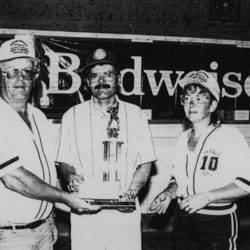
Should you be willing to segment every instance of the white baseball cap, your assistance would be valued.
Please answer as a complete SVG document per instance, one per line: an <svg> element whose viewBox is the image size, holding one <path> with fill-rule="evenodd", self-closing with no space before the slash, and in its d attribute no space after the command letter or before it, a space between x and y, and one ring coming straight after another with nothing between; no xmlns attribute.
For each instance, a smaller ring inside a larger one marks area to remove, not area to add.
<svg viewBox="0 0 250 250"><path fill-rule="evenodd" d="M36 58L35 53L34 42L32 37L27 35L23 35L23 36L16 35L14 39L9 40L3 43L0 48L0 61L3 61L17 58L21 58L26 57L24 58L29 58L36 63L40 63L40 60Z"/></svg>
<svg viewBox="0 0 250 250"><path fill-rule="evenodd" d="M184 78L179 81L179 85L183 88L188 85L193 84L199 84L206 88L215 98L217 101L218 103L220 99L220 90L219 85L216 79L209 73L203 70L199 70L201 71L193 71L187 74Z"/></svg>

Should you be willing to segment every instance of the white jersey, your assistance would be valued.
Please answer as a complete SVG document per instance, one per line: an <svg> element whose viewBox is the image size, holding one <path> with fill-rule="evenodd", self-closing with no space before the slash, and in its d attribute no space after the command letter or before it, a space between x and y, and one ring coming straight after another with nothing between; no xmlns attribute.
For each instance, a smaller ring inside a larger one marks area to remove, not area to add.
<svg viewBox="0 0 250 250"><path fill-rule="evenodd" d="M136 170L137 166L156 160L151 135L146 116L139 107L122 101L116 97L120 105L119 109L120 129L118 138L108 138L107 133L107 125L110 114L106 119L101 111L95 108L92 100L75 106L68 110L63 117L58 142L58 150L56 158L56 162L61 163L65 163L75 168L78 174L82 174L85 181L104 181L98 174L103 171L104 159L104 141L110 141L111 145L109 163L113 163L113 161L117 161L120 171L123 190L125 193L129 186ZM121 145L120 149L114 149L120 141ZM121 151L119 158L117 151Z"/></svg>
<svg viewBox="0 0 250 250"><path fill-rule="evenodd" d="M236 128L225 125L219 125L216 127L208 128L205 134L201 136L197 144L195 151L191 152L188 148L188 140L193 129L190 129L181 134L177 142L173 167L173 175L178 186L177 195L179 197L186 197L190 195L207 192L211 190L218 189L233 183L250 193L250 151L248 145L243 136ZM208 206L198 211L197 213L211 214L226 214L236 210L236 205L233 203L213 203Z"/></svg>
<svg viewBox="0 0 250 250"><path fill-rule="evenodd" d="M0 141L0 178L8 174L21 166L37 176L42 180L54 186L56 185L56 171L53 159L53 146L50 142L50 129L49 124L44 114L39 110L28 104L28 113L30 122L32 127L32 132L27 125L14 109L0 98ZM53 208L53 204L46 201L37 200L26 197L18 193L6 188L2 182L0 182L0 225L16 224L25 223L30 223L48 217Z"/></svg>

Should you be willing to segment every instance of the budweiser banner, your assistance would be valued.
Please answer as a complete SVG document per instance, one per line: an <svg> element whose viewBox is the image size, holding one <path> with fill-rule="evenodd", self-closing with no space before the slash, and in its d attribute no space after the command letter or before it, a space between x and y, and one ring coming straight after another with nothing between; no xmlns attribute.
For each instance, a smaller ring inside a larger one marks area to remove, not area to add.
<svg viewBox="0 0 250 250"><path fill-rule="evenodd" d="M36 87L33 94L33 101L36 106L50 113L64 111L76 104L84 101L90 98L90 94L84 80L83 72L86 56L95 48L101 47L114 50L119 61L122 78L122 84L119 96L123 100L137 105L144 109L152 110L153 118L169 117L178 118L182 109L180 102L181 89L178 85L178 80L184 77L187 72L203 69L213 74L217 79L219 83L221 91L221 100L219 110L249 110L250 96L250 49L226 45L220 45L177 43L162 42L144 43L119 40L74 38L42 37L35 36L35 39L38 55L41 61L40 68L40 75L36 82Z"/></svg>

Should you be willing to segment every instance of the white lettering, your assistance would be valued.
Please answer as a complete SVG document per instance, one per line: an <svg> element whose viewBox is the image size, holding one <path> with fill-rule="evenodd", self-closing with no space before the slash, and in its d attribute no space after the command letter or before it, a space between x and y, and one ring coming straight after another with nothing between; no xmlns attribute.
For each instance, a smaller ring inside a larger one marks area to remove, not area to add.
<svg viewBox="0 0 250 250"><path fill-rule="evenodd" d="M146 93L142 92L141 78L142 79L141 75L142 59L141 57L131 57L134 61L134 69L125 69L121 71L121 94L128 96L133 94L136 95L143 95ZM125 74L128 73L128 72L133 74L134 76L134 87L132 91L128 92L124 90L123 85L123 79Z"/></svg>
<svg viewBox="0 0 250 250"><path fill-rule="evenodd" d="M227 96L225 97L235 98L239 96L242 92L242 87L239 83L229 80L229 77L232 75L236 76L239 79L237 80L241 80L241 73L238 74L233 72L228 72L230 73L225 74L223 78L223 83L227 86L235 89L236 91L237 92L233 95L226 92L225 88L222 88L222 97Z"/></svg>
<svg viewBox="0 0 250 250"><path fill-rule="evenodd" d="M250 98L250 76L248 76L245 81L244 84L244 88L246 93Z"/></svg>
<svg viewBox="0 0 250 250"><path fill-rule="evenodd" d="M178 80L179 82L180 76L185 72L181 71L178 71L176 72L178 76L173 86L170 76L170 74L173 74L173 71L158 71L160 72L162 76L159 82L158 87L156 82L155 75L156 71L154 70L144 70L144 71L147 75L152 92L154 96L157 96L161 87L161 86L165 81L165 85L170 96L173 96L176 89L178 85Z"/></svg>
<svg viewBox="0 0 250 250"><path fill-rule="evenodd" d="M212 61L214 62L211 62L210 67L212 70L217 70L218 68L218 63L216 61Z"/></svg>
<svg viewBox="0 0 250 250"><path fill-rule="evenodd" d="M68 53L51 53L46 50L46 54L50 59L49 89L47 89L46 94L71 94L76 92L80 87L81 83L81 79L79 75L72 71L77 70L80 64L80 60L78 56L74 54ZM135 95L145 95L142 88L142 57L133 57L132 55L131 59L134 60L134 68L129 68L121 70L121 94L126 96ZM144 70L145 74L147 75L150 87L154 96L157 96L163 84L166 86L169 96L174 96L179 81L184 72L185 71L176 71L177 76L175 81L173 83L170 76L175 72L168 70L160 70L161 78L157 84L155 76L157 72L156 70ZM241 73L230 72L225 74L222 81L225 86L235 89L236 93L232 94L228 93L224 87L222 88L222 92L221 96L224 97L235 98L240 96L242 92L243 88L238 81L236 82L229 79L231 76L235 76L241 82ZM66 90L59 90L59 73L65 73L69 74L72 78L72 84L70 88ZM133 89L129 92L124 89L123 85L123 81L126 73L130 73L134 76ZM245 79L244 86L245 92L250 98L250 75ZM218 70L218 63L214 60L210 65L211 70ZM67 57L71 59L71 63L69 63L63 58ZM214 76L217 80L217 72L210 72ZM58 67L60 62L65 68ZM193 71L188 73L189 74L197 71Z"/></svg>
<svg viewBox="0 0 250 250"><path fill-rule="evenodd" d="M77 91L80 87L81 83L81 79L79 75L72 71L78 68L80 64L80 60L79 57L74 54L66 53L45 53L49 56L50 60L50 67L49 84L49 88L47 91L48 94L59 94L57 93L64 94L71 94ZM64 90L59 90L58 88L59 76L59 72L64 72L72 76L72 85L70 89ZM63 69L59 67L59 63L60 57L65 57L63 56L71 58L71 65L67 66L67 68Z"/></svg>

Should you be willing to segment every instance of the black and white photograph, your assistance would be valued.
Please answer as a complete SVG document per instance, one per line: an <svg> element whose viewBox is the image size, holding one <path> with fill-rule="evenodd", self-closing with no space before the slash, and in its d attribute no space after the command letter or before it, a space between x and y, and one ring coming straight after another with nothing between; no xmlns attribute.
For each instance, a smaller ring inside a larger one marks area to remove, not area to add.
<svg viewBox="0 0 250 250"><path fill-rule="evenodd" d="M0 17L0 228L0 250L250 250L250 2L245 0L154 0L8 0L1 0Z"/></svg>

